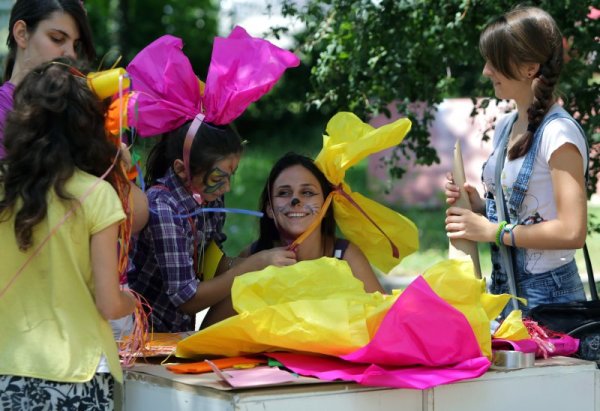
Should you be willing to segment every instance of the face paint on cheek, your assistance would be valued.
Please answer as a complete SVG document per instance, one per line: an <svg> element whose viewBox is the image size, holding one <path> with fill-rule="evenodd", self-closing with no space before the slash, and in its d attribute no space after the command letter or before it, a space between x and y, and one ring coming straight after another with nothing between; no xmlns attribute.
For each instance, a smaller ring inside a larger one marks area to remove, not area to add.
<svg viewBox="0 0 600 411"><path fill-rule="evenodd" d="M210 171L205 180L205 187L204 192L211 194L216 192L224 186L230 177L230 175L217 167L215 167Z"/></svg>
<svg viewBox="0 0 600 411"><path fill-rule="evenodd" d="M320 207L316 206L317 205L308 204L307 206L306 204L304 208L307 209L310 214L318 214Z"/></svg>
<svg viewBox="0 0 600 411"><path fill-rule="evenodd" d="M283 214L289 211L289 207L285 206L278 206L273 209L276 215L279 214Z"/></svg>
<svg viewBox="0 0 600 411"><path fill-rule="evenodd" d="M287 213L295 211L295 212L302 211L306 212L308 214L316 214L320 211L320 206L310 204L306 204L301 207L301 210L292 206L287 205L276 207L274 208L275 214L287 214Z"/></svg>

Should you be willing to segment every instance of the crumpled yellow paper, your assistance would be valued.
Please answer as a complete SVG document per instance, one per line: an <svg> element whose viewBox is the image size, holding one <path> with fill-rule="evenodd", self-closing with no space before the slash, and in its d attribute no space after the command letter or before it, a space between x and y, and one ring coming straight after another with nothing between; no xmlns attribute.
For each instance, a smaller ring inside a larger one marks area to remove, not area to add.
<svg viewBox="0 0 600 411"><path fill-rule="evenodd" d="M245 274L235 279L232 291L233 306L239 314L202 330L178 343L176 353L180 357L189 358L204 355L234 356L278 350L317 353L335 356L351 353L367 344L375 334L385 315L400 293L393 295L383 295L379 293L365 293L362 282L355 278L345 261L324 257L317 260L305 261L286 267L269 267L261 271ZM492 296L486 293L483 280L474 278L472 262L456 260L445 260L426 270L423 276L435 292L444 300L463 313L471 325L484 355L491 359L490 320L497 316L511 297L507 295Z"/></svg>
<svg viewBox="0 0 600 411"><path fill-rule="evenodd" d="M424 272L423 276L434 291L443 299L464 314L472 327L484 355L491 359L492 355L491 344L490 321L498 316L511 297L507 294L495 295L485 292L485 279L477 279L474 274L473 263L469 260L450 259L441 262L431 267Z"/></svg>
<svg viewBox="0 0 600 411"><path fill-rule="evenodd" d="M368 343L376 331L387 311L395 300L394 296L365 292L362 281L355 279L346 261L325 257L317 260L303 261L288 267L269 267L264 270L236 277L232 290L232 299L234 307L239 314L211 326L181 341L177 346L176 356L188 358L203 354L230 356L278 350L318 353L336 356L350 353Z"/></svg>
<svg viewBox="0 0 600 411"><path fill-rule="evenodd" d="M517 341L525 339L530 339L531 337L524 324L522 320L522 310L513 310L501 324L495 332L494 335L495 338L508 340L513 341Z"/></svg>
<svg viewBox="0 0 600 411"><path fill-rule="evenodd" d="M354 114L347 112L340 112L333 116L327 124L326 133L323 137L323 148L315 160L317 166L334 186L341 186L344 190L386 234L399 249L399 259L394 258L389 241L349 200L339 193L334 194L333 203L336 222L345 238L359 247L371 263L386 274L405 257L417 250L419 245L417 228L411 220L392 210L351 190L344 180L346 170L369 155L397 145L402 141L411 128L411 121L404 118L378 128L377 129L363 122Z"/></svg>

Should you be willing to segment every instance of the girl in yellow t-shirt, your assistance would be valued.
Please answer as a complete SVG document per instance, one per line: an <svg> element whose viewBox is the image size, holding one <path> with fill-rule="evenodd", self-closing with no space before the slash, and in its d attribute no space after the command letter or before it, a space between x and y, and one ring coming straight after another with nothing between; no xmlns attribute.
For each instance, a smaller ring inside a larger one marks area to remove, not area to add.
<svg viewBox="0 0 600 411"><path fill-rule="evenodd" d="M113 379L123 380L117 350L108 321L133 313L135 305L133 296L119 287L117 242L119 226L125 217L121 201L113 186L125 187L128 183L118 159L119 148L105 138L103 104L91 91L71 60L59 59L39 66L26 75L15 91L14 111L9 114L4 131L6 156L0 163L0 314L4 322L0 339L0 405L9 409L59 408L80 409L113 409Z"/></svg>

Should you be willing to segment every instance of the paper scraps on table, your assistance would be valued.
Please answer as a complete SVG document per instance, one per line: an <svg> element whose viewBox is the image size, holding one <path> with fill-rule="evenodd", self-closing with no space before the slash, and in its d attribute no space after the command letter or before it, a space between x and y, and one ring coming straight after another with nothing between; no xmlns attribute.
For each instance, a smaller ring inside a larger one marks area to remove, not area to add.
<svg viewBox="0 0 600 411"><path fill-rule="evenodd" d="M298 376L289 372L280 369L275 367L257 367L252 369L238 370L231 370L221 371L211 360L204 360L220 378L234 388L252 387L279 384L288 383L296 380Z"/></svg>
<svg viewBox="0 0 600 411"><path fill-rule="evenodd" d="M253 367L260 364L267 364L267 358L247 357L237 356L239 357L231 357L215 359L209 362L207 360L198 362L175 364L170 364L166 366L169 371L180 374L198 374L212 372L215 367L219 369L234 368L244 368Z"/></svg>

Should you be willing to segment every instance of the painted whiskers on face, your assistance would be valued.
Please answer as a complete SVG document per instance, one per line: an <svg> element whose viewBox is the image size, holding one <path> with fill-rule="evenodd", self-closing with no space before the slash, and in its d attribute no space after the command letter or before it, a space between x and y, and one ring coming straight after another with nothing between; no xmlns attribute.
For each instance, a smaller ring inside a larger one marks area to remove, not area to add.
<svg viewBox="0 0 600 411"><path fill-rule="evenodd" d="M274 210L276 215L281 214L291 218L303 217L307 215L313 215L317 214L320 210L320 206L312 204L306 204L299 207L295 205L288 204L283 206L277 207Z"/></svg>

